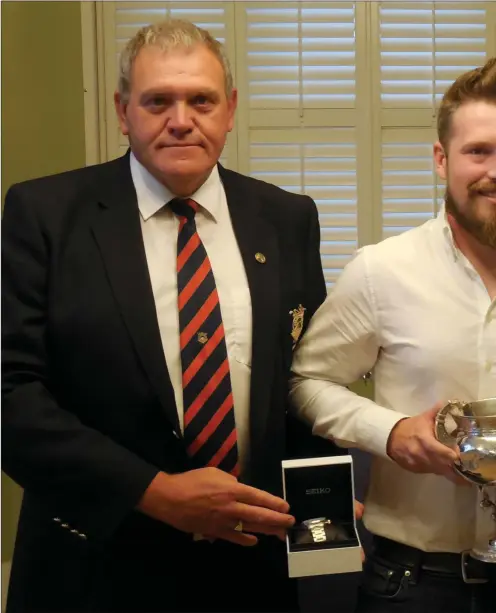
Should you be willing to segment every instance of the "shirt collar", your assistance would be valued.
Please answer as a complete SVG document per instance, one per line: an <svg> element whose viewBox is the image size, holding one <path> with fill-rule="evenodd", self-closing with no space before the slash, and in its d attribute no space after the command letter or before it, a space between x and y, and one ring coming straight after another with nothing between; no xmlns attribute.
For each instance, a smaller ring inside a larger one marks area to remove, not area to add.
<svg viewBox="0 0 496 613"><path fill-rule="evenodd" d="M444 202L437 216L437 222L443 233L445 243L454 260L455 261L459 260L461 253L458 248L454 239L453 233L450 225L448 221L447 215Z"/></svg>
<svg viewBox="0 0 496 613"><path fill-rule="evenodd" d="M157 180L136 158L132 152L130 158L130 169L137 196L139 212L145 222L160 210L171 200L176 197L171 191ZM214 221L218 220L222 203L222 185L217 165L215 165L206 181L191 197L212 217Z"/></svg>
<svg viewBox="0 0 496 613"><path fill-rule="evenodd" d="M438 216L439 223L441 224L445 240L445 246L450 256L452 257L454 262L456 262L466 270L467 270L470 276L480 278L479 274L476 270L471 262L463 252L458 247L454 238L451 226L450 226L444 204Z"/></svg>

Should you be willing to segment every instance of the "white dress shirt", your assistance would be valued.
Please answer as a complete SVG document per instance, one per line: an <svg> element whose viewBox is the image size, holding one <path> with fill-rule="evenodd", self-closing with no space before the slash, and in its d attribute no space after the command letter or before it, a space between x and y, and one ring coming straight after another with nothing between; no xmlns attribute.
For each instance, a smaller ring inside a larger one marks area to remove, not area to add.
<svg viewBox="0 0 496 613"><path fill-rule="evenodd" d="M233 230L224 189L216 165L205 183L190 197L200 205L195 217L197 230L209 257L217 288L225 333L233 396L238 443L238 453L241 466L246 463L249 449L249 409L252 343L252 316L250 292L243 262ZM177 255L178 219L166 204L176 196L155 179L131 154L130 163L132 177L136 191L146 255L155 302L163 349L170 378L174 391L180 424L183 431L183 409L182 370L180 354L176 261Z"/></svg>
<svg viewBox="0 0 496 613"><path fill-rule="evenodd" d="M437 218L401 235L361 249L345 269L326 301L314 316L294 356L291 400L300 417L313 425L314 433L349 446L357 446L374 454L364 516L365 525L373 533L428 551L458 552L473 546L477 487L457 486L442 476L411 473L401 468L386 455L386 444L391 429L401 418L421 413L437 403L455 399L469 401L496 396L496 300L492 301L480 277L468 260L456 247L443 210ZM360 397L345 387L371 370L374 374L376 402Z"/></svg>

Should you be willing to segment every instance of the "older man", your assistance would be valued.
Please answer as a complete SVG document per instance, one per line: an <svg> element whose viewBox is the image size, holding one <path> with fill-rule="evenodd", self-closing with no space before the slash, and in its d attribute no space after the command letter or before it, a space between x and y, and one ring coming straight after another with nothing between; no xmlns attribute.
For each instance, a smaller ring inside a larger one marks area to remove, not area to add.
<svg viewBox="0 0 496 613"><path fill-rule="evenodd" d="M223 47L206 32L186 22L173 20L140 30L124 50L115 104L122 132L129 137L130 152L119 160L13 186L7 194L3 225L3 469L25 489L9 592L8 611L287 611L296 609L296 586L287 579L283 533L294 521L281 494L281 461L285 456L287 389L293 345L326 294L319 254L319 225L314 201L224 169L217 163L234 120L236 95Z"/></svg>

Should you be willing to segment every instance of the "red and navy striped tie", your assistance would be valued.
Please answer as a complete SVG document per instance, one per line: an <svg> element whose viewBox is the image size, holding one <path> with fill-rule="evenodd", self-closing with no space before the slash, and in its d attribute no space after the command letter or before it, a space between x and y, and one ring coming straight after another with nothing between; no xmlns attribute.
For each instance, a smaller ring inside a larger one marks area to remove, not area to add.
<svg viewBox="0 0 496 613"><path fill-rule="evenodd" d="M168 205L179 219L179 228L177 248L177 275L179 322L184 412L184 437L188 453L197 466L213 466L237 476L239 472L237 441L232 390L224 330L216 285L209 258L197 232L195 221L198 204L192 200L173 199Z"/></svg>

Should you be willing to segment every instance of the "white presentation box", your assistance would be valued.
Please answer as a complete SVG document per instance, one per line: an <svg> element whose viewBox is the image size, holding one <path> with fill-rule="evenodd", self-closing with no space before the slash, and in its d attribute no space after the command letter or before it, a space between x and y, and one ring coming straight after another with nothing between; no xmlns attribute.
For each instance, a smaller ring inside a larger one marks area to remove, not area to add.
<svg viewBox="0 0 496 613"><path fill-rule="evenodd" d="M290 512L296 519L295 526L288 531L286 539L288 556L288 570L290 578L343 573L358 572L362 570L361 545L357 529L354 508L354 488L353 463L351 455L341 456L288 460L282 461L284 496L290 506ZM322 518L331 521L324 524L325 536L322 529L312 532L305 521Z"/></svg>

